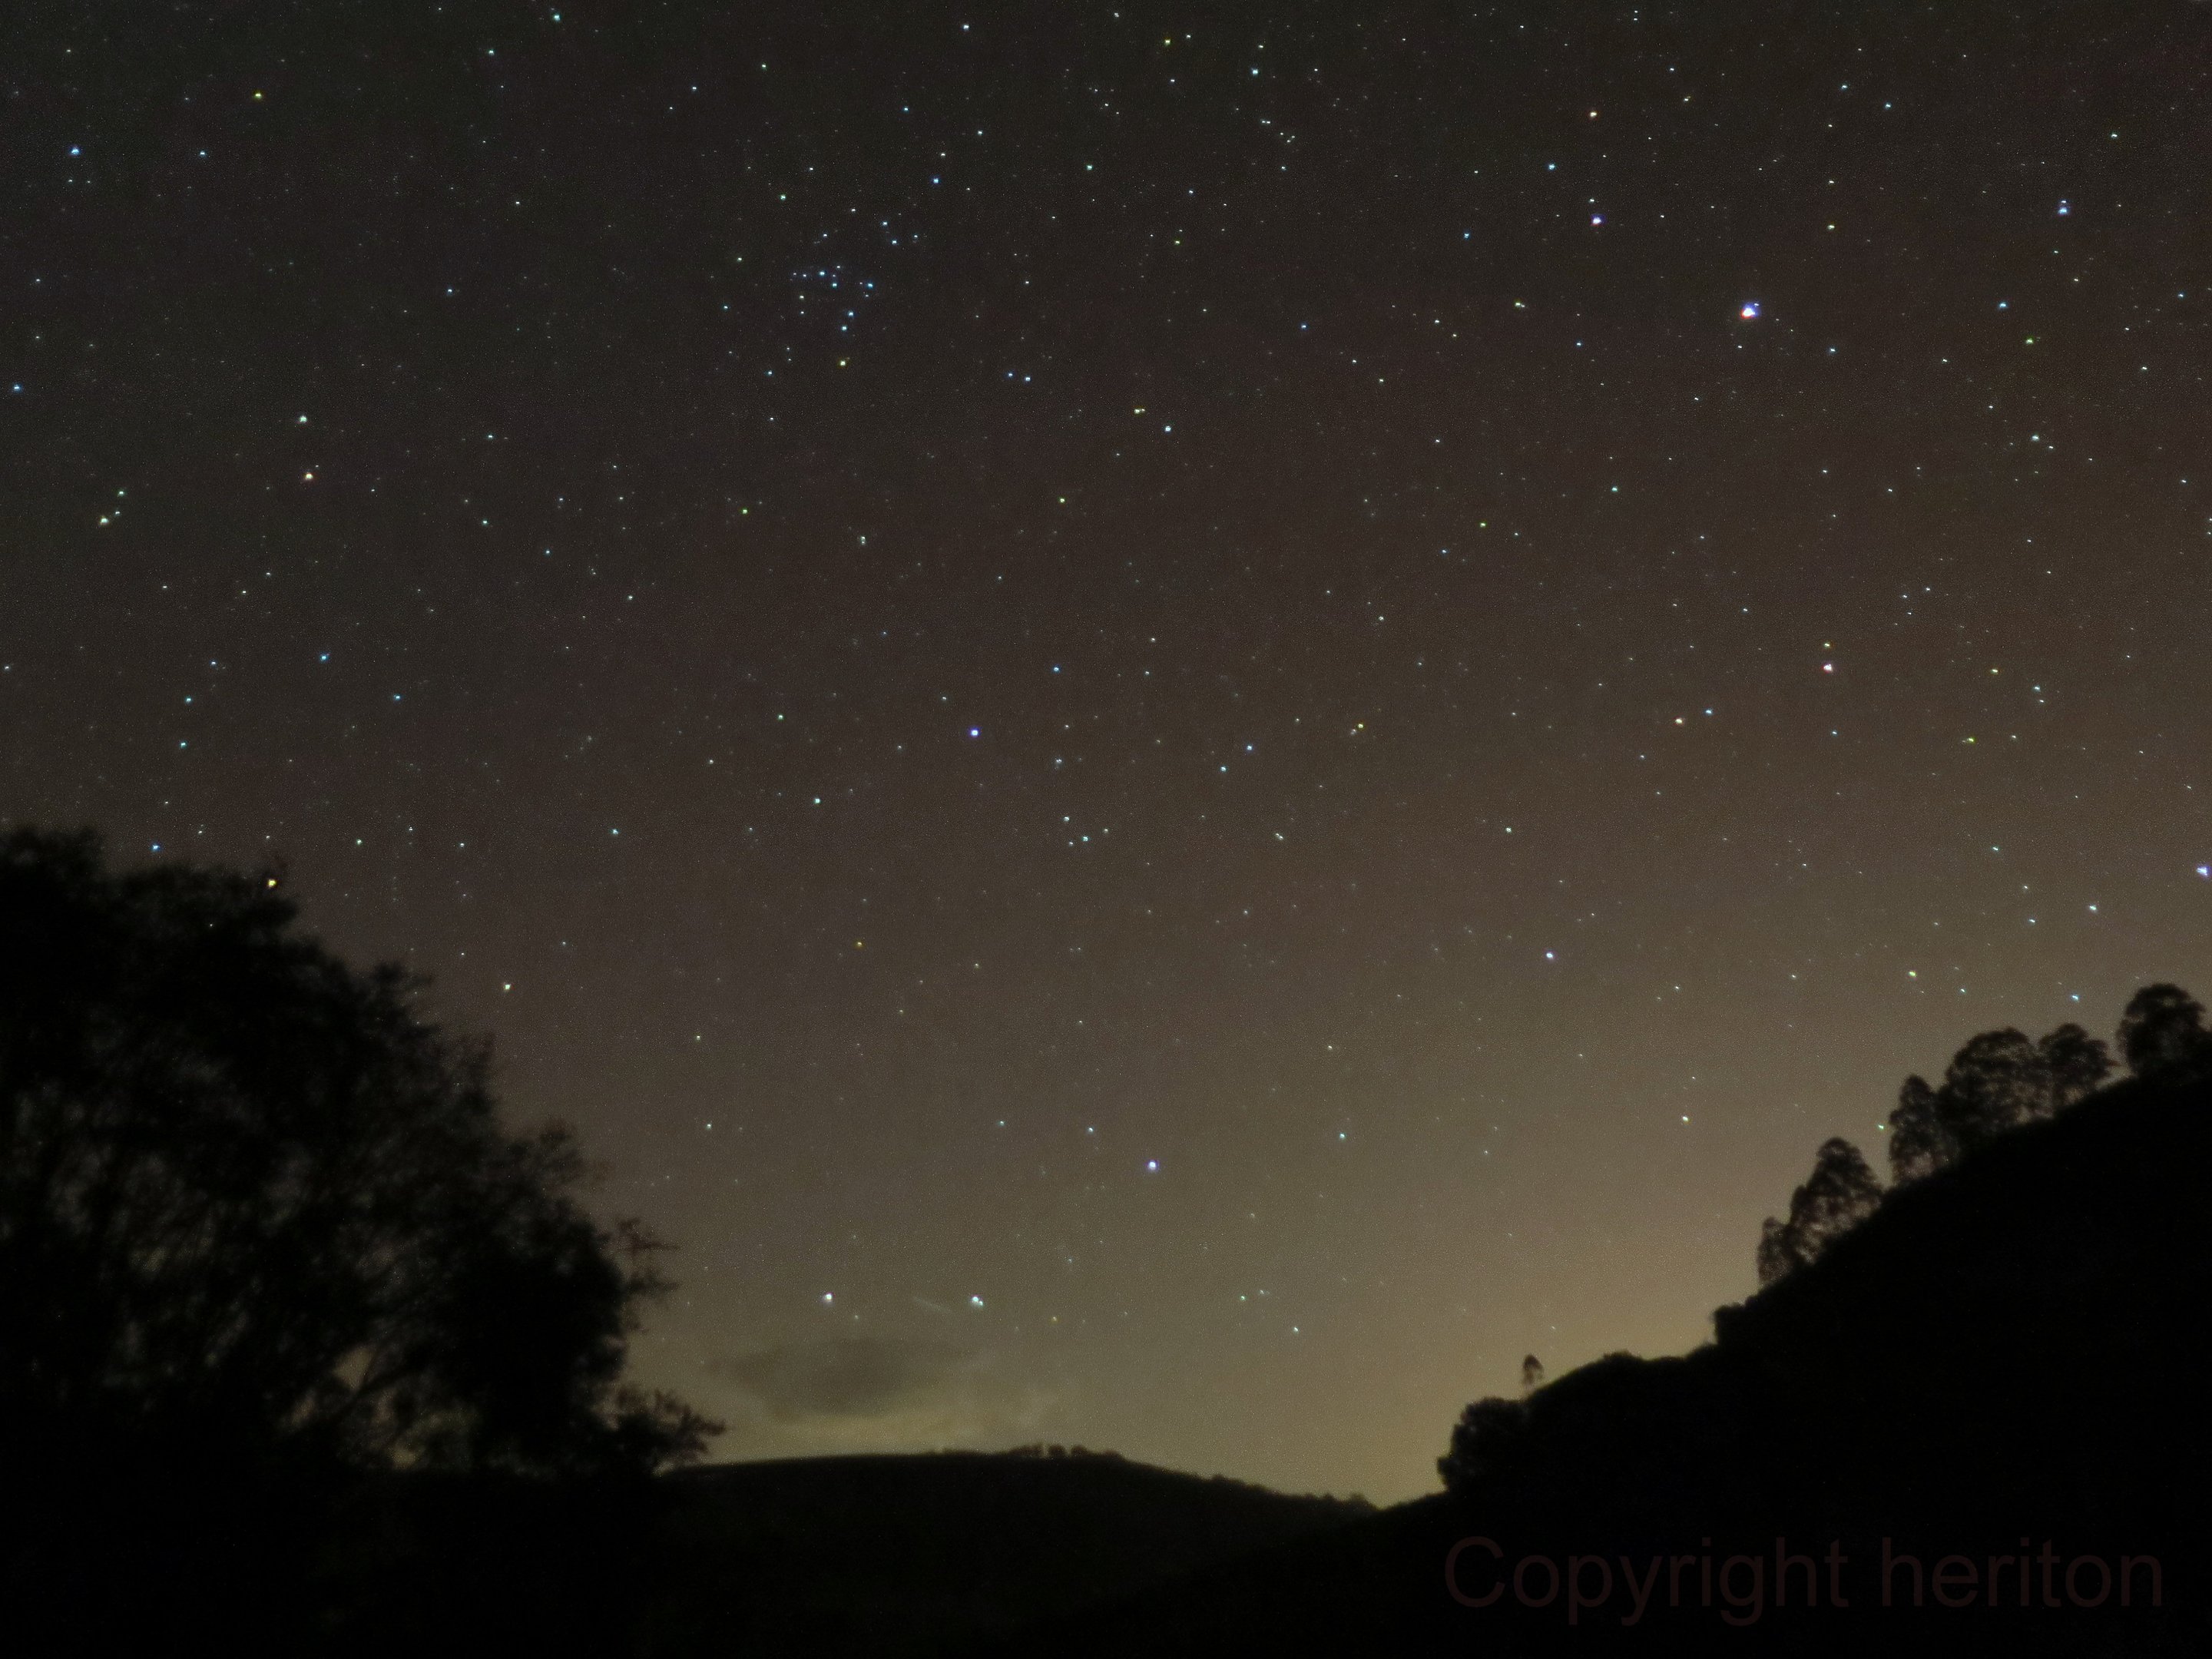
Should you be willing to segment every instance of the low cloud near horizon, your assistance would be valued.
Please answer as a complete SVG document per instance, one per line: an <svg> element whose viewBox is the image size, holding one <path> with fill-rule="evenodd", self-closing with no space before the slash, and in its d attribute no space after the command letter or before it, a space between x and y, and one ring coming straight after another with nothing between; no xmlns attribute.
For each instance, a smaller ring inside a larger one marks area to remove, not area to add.
<svg viewBox="0 0 2212 1659"><path fill-rule="evenodd" d="M1031 1437L1059 1403L1058 1391L1010 1375L1000 1355L942 1342L860 1336L787 1344L710 1360L706 1370L717 1386L712 1409L729 1427L715 1450L721 1456L795 1455L994 1444Z"/></svg>

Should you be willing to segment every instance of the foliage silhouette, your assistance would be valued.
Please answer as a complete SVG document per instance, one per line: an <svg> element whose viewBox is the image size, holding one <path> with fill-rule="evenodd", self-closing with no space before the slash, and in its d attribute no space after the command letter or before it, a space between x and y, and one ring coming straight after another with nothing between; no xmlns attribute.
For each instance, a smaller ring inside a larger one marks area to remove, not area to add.
<svg viewBox="0 0 2212 1659"><path fill-rule="evenodd" d="M1470 1487L1483 1480L1502 1477L1512 1468L1527 1431L1528 1412L1525 1402L1493 1396L1471 1402L1464 1410L1451 1435L1449 1449L1438 1463L1439 1474L1448 1489Z"/></svg>
<svg viewBox="0 0 2212 1659"><path fill-rule="evenodd" d="M2058 1026L2039 1041L2039 1050L2050 1077L2051 1113L2068 1109L2103 1085L2113 1068L2107 1045L2090 1036L2081 1026L2071 1022Z"/></svg>
<svg viewBox="0 0 2212 1659"><path fill-rule="evenodd" d="M1917 1074L1905 1079L1891 1123L1890 1156L1893 1177L1900 1183L1921 1179L2023 1123L2048 1117L2074 1104L2100 1085L2112 1070L2106 1046L2069 1022L2034 1042L2013 1027L1982 1033L1970 1039L1951 1060L1941 1088L1932 1088Z"/></svg>
<svg viewBox="0 0 2212 1659"><path fill-rule="evenodd" d="M1938 1089L1915 1074L1905 1080L1891 1121L1890 1159L1898 1185L1922 1179L2014 1128L2066 1109L2095 1090L2112 1070L2108 1048L2077 1024L2067 1022L2034 1042L2013 1027L1977 1034L1955 1054ZM1768 1285L1804 1265L1872 1213L1882 1200L1883 1188L1856 1146L1838 1137L1818 1149L1814 1173L1793 1194L1789 1217L1765 1220L1758 1254L1759 1283ZM2135 1025L2123 1019L2123 1042L2134 1032L2145 1053L2187 1054L2194 1033L2201 1048L2201 1009L2174 987L2146 987L2129 1006Z"/></svg>
<svg viewBox="0 0 2212 1659"><path fill-rule="evenodd" d="M1816 1258L1833 1241L1869 1215L1881 1201L1882 1188L1859 1150L1847 1140L1833 1137L1819 1147L1812 1176L1793 1194L1788 1219L1767 1218L1759 1248L1758 1265L1760 1284L1769 1284Z"/></svg>
<svg viewBox="0 0 2212 1659"><path fill-rule="evenodd" d="M2212 1036L2204 1030L2204 1007L2179 987L2169 983L2156 983L2139 989L2124 1009L2118 1033L2119 1046L2130 1072L2138 1077L2172 1077L2212 1069Z"/></svg>
<svg viewBox="0 0 2212 1659"><path fill-rule="evenodd" d="M712 1426L672 1397L645 1397L621 1382L627 1340L642 1302L665 1287L651 1266L658 1244L632 1224L603 1229L573 1196L586 1170L574 1139L558 1127L516 1136L497 1121L486 1045L449 1036L415 1012L422 982L391 965L358 974L298 931L276 867L256 874L181 866L110 872L94 835L0 833L0 1451L18 1477L17 1504L105 1472L146 1488L258 1493L246 1507L271 1516L270 1492L325 1491L344 1474L399 1468L543 1477L641 1473L696 1455Z"/></svg>

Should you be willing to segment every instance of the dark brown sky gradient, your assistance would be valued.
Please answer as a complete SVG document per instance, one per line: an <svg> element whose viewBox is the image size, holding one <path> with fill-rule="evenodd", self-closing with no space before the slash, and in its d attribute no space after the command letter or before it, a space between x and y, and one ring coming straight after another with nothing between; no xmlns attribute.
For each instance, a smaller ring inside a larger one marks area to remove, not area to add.
<svg viewBox="0 0 2212 1659"><path fill-rule="evenodd" d="M683 1245L642 1364L733 1425L725 1454L1060 1439L1301 1488L1423 1491L1461 1404L1616 1348L1684 1349L1752 1285L1754 1241L1830 1133L1878 1148L1896 1085L1990 1025L2110 1024L2137 983L2209 975L2212 507L2206 344L2212 15L2192 4L1087 9L319 4L19 9L0 32L0 823L96 823L124 858L288 859L310 924L355 957L395 956L435 976L444 1017L495 1034L514 1114L573 1119L611 1170L599 1197Z"/></svg>

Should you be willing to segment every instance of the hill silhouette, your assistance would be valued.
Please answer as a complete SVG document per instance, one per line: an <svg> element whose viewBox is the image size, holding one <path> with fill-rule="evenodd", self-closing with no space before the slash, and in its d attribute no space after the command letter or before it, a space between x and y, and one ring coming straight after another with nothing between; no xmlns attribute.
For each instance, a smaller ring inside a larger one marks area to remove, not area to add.
<svg viewBox="0 0 2212 1659"><path fill-rule="evenodd" d="M1891 1194L1869 1217L1747 1302L1717 1312L1714 1341L1681 1358L1607 1357L1494 1411L1461 1489L1206 1571L1098 1617L1029 1632L1001 1650L1079 1654L1646 1651L2202 1653L2212 1650L2204 1580L2208 1451L2202 1336L2212 1284L2203 1177L2212 1164L2212 1085L2184 1076L2126 1081L2002 1135ZM1639 1618L1627 1579L1656 1558L1678 1577L1674 1607L1662 1576ZM1460 1553L1459 1593L1487 1606L1462 1606L1446 1588L1445 1561L1459 1540L1480 1537ZM1578 1557L1582 1606L1545 1589ZM1787 1605L1776 1604L1777 1539L1788 1562ZM1882 1607L1884 1539L1890 1540L1892 1606Z"/></svg>
<svg viewBox="0 0 2212 1659"><path fill-rule="evenodd" d="M1193 1571L1372 1514L1364 1501L1290 1497L1241 1483L1160 1469L1104 1454L944 1453L783 1460L687 1468L653 1482L557 1483L441 1473L395 1475L356 1496L340 1548L322 1570L330 1622L318 1650L337 1656L425 1652L623 1654L678 1659L735 1653L912 1659L959 1653L1041 1619L1124 1598Z"/></svg>
<svg viewBox="0 0 2212 1659"><path fill-rule="evenodd" d="M672 1474L656 1553L661 1566L643 1632L642 1650L671 1658L743 1651L779 1654L915 1656L957 1653L1046 1616L1110 1601L1240 1554L1340 1527L1373 1513L1364 1501L1285 1495L1221 1477L1208 1479L1098 1454L944 1453L787 1460L695 1468Z"/></svg>

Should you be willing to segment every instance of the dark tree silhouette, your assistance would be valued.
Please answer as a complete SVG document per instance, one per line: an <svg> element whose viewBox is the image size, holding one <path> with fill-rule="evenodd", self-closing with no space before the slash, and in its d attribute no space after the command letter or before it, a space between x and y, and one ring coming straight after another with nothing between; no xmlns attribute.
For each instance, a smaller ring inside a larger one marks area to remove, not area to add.
<svg viewBox="0 0 2212 1659"><path fill-rule="evenodd" d="M1959 1153L1936 1103L1936 1092L1917 1072L1898 1091L1898 1107L1889 1115L1889 1174L1895 1182L1917 1182L1923 1175L1932 1175Z"/></svg>
<svg viewBox="0 0 2212 1659"><path fill-rule="evenodd" d="M1948 1120L1960 1152L1970 1152L2018 1124L2050 1115L2052 1081L2038 1046L2017 1029L2009 1027L1978 1034L1968 1040L1950 1061L1940 1096L1946 1103Z"/></svg>
<svg viewBox="0 0 2212 1659"><path fill-rule="evenodd" d="M1890 1156L1893 1177L1902 1183L1932 1173L2020 1124L2045 1118L2071 1106L2096 1088L2111 1072L2111 1060L2105 1045L2073 1024L2066 1024L2034 1042L2013 1027L1982 1033L1970 1039L1951 1060L1941 1088L1932 1088L1917 1075L1906 1079L1891 1121Z"/></svg>
<svg viewBox="0 0 2212 1659"><path fill-rule="evenodd" d="M1915 1074L1905 1080L1890 1123L1889 1153L1893 1177L1900 1184L1923 1177L2021 1124L2051 1116L2077 1103L2101 1084L2112 1068L2106 1046L2069 1022L2034 1042L2013 1027L1978 1034L1956 1052L1938 1089ZM1879 1206L1882 1188L1855 1146L1833 1139L1820 1148L1812 1177L1794 1194L1788 1219L1770 1218L1764 1225L1758 1261L1761 1285L1771 1284L1811 1260ZM2170 1026L2187 1016L2163 1013Z"/></svg>
<svg viewBox="0 0 2212 1659"><path fill-rule="evenodd" d="M1889 1151L1893 1180L1900 1183L1919 1179L1948 1164L1956 1155L1956 1146L1938 1105L1936 1092L1916 1073L1905 1080L1891 1118Z"/></svg>
<svg viewBox="0 0 2212 1659"><path fill-rule="evenodd" d="M2119 1046L2131 1073L2140 1077L2171 1077L2212 1067L2212 1039L2204 1030L2204 1007L2179 987L2167 982L2144 986L2135 994L2124 1012L2118 1035Z"/></svg>
<svg viewBox="0 0 2212 1659"><path fill-rule="evenodd" d="M1537 1356L1530 1354L1524 1357L1522 1365L1522 1386L1524 1393L1532 1392L1544 1382L1545 1369Z"/></svg>
<svg viewBox="0 0 2212 1659"><path fill-rule="evenodd" d="M1481 1482L1504 1475L1513 1468L1516 1453L1524 1443L1528 1426L1528 1407L1522 1402L1492 1396L1470 1403L1452 1431L1448 1454L1438 1461L1439 1474L1447 1490L1455 1492L1468 1491Z"/></svg>
<svg viewBox="0 0 2212 1659"><path fill-rule="evenodd" d="M1818 1149L1813 1174L1793 1194L1788 1219L1767 1218L1757 1256L1760 1284L1768 1285L1819 1256L1838 1237L1859 1224L1878 1206L1883 1189L1857 1147L1840 1138L1831 1138Z"/></svg>
<svg viewBox="0 0 2212 1659"><path fill-rule="evenodd" d="M2112 1063L2106 1044L2089 1036L2080 1025L2067 1022L2040 1038L2038 1048L2051 1078L2051 1108L2053 1112L2066 1110L2102 1085L2112 1072Z"/></svg>
<svg viewBox="0 0 2212 1659"><path fill-rule="evenodd" d="M643 1397L621 1382L626 1339L641 1300L659 1290L647 1238L599 1227L571 1196L584 1170L575 1143L558 1127L517 1137L496 1121L485 1047L451 1038L416 1014L418 982L392 966L360 975L298 932L278 874L174 867L111 874L94 835L0 834L0 1436L3 1450L191 1446L238 1464L280 1454L334 1468L412 1467L545 1474L649 1468L696 1454L711 1425L668 1396Z"/></svg>

